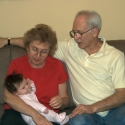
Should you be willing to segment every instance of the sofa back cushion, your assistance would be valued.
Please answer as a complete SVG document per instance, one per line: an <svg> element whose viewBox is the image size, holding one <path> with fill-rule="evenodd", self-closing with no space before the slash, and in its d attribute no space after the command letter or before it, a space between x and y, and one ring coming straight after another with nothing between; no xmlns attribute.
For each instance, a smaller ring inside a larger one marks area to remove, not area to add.
<svg viewBox="0 0 125 125"><path fill-rule="evenodd" d="M113 46L121 51L125 54L125 40L107 40L107 43L112 46Z"/></svg>
<svg viewBox="0 0 125 125"><path fill-rule="evenodd" d="M0 118L3 112L4 101L3 100L3 85L5 76L9 65L10 59L10 49L8 46L4 46L6 47L0 49Z"/></svg>
<svg viewBox="0 0 125 125"><path fill-rule="evenodd" d="M11 60L16 58L22 55L26 54L26 50L22 48L17 46L7 45L2 48L0 48L0 120L4 110L3 109L4 104L3 95L3 91L4 81L6 74L7 70Z"/></svg>

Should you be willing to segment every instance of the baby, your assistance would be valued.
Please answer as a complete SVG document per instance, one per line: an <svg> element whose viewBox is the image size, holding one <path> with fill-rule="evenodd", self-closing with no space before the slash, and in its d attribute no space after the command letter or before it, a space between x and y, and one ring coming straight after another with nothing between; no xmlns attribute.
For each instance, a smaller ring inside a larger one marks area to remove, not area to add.
<svg viewBox="0 0 125 125"><path fill-rule="evenodd" d="M42 115L46 117L48 121L59 123L57 124L63 125L67 123L69 119L69 117L68 115L67 117L65 112L59 114L53 111L54 110L49 110L49 109L39 102L35 94L36 90L36 88L34 82L29 79L26 80L22 75L17 73L13 73L13 74L8 75L5 80L5 83L4 84L8 91L14 94L19 96L24 102L31 106L35 109ZM24 115L26 114L21 114L26 123L30 125L36 125L30 116Z"/></svg>

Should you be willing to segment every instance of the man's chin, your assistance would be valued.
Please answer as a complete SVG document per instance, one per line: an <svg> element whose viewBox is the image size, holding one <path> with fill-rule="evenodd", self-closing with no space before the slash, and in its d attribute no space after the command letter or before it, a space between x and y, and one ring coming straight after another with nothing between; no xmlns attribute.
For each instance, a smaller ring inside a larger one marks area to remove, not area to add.
<svg viewBox="0 0 125 125"><path fill-rule="evenodd" d="M78 42L80 43L77 43L79 48L82 48L82 43Z"/></svg>

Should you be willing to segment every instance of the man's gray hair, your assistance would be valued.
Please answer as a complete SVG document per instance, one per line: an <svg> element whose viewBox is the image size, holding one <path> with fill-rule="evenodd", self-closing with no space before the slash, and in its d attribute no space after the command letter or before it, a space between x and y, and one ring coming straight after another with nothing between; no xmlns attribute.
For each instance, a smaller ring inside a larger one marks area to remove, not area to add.
<svg viewBox="0 0 125 125"><path fill-rule="evenodd" d="M88 29L95 28L97 28L100 32L102 25L102 20L100 16L97 12L93 11L85 10L81 10L83 11L79 11L76 15L75 18L79 17L77 16L85 15L86 17L86 21L88 28Z"/></svg>

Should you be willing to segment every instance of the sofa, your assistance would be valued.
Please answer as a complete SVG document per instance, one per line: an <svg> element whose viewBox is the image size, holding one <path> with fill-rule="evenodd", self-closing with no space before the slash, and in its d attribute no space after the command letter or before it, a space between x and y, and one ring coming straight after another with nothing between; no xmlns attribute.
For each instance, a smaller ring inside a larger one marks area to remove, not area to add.
<svg viewBox="0 0 125 125"><path fill-rule="evenodd" d="M0 48L0 59L1 57L0 62L0 120L1 118L1 117L4 111L3 108L4 104L3 95L3 85L5 76L9 65L10 61L16 58L25 54L26 54L26 50L25 49L18 46L10 45L5 45L4 47ZM108 40L107 43L113 46L125 53L125 40ZM62 111L64 111L68 114L72 113L71 112L75 107L75 105L72 98L70 87L69 81L67 81L68 91L68 92L70 99L70 104L68 108L64 110ZM66 68L65 64L63 63L65 68Z"/></svg>

